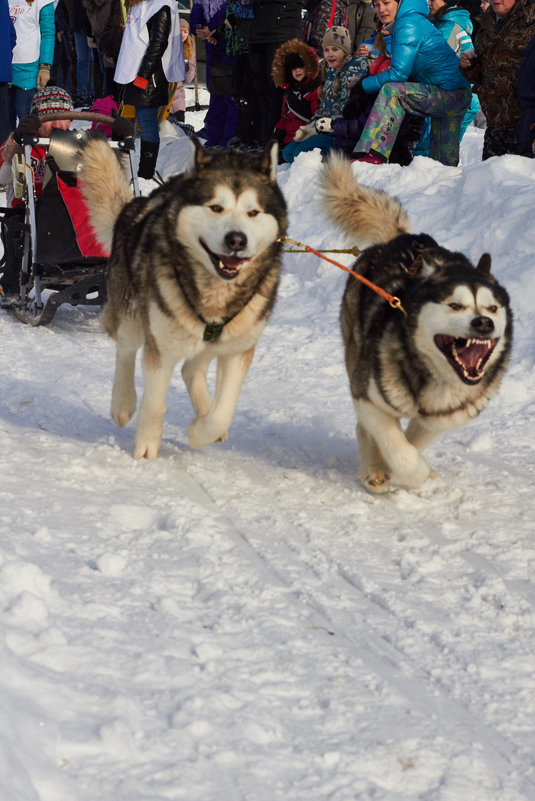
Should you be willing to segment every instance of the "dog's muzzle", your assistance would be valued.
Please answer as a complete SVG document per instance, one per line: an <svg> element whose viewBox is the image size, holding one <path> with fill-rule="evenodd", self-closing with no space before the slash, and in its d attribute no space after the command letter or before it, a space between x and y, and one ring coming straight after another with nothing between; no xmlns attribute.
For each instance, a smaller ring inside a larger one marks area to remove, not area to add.
<svg viewBox="0 0 535 801"><path fill-rule="evenodd" d="M210 249L202 239L198 240L208 255L218 275L225 280L233 280L238 276L242 265L250 261L252 257L241 257L236 254L247 246L247 239L245 235L240 232L228 232L225 236L225 244L231 252L228 254L219 254L212 251Z"/></svg>

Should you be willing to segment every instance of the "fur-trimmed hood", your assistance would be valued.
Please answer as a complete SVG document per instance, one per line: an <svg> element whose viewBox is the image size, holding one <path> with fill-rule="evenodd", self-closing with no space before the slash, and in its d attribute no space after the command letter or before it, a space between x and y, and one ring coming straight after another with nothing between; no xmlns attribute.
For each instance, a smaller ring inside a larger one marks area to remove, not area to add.
<svg viewBox="0 0 535 801"><path fill-rule="evenodd" d="M285 74L285 57L291 53L299 54L303 62L306 75L309 80L317 77L319 70L319 66L317 54L314 50L299 39L295 38L288 41L281 45L277 50L274 57L272 67L272 77L274 82L277 87L282 87L287 85Z"/></svg>

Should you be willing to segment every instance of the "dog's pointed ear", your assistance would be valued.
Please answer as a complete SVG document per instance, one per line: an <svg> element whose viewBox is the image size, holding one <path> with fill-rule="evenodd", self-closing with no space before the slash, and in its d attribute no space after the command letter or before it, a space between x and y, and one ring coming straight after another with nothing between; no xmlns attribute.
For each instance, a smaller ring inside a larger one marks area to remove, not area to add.
<svg viewBox="0 0 535 801"><path fill-rule="evenodd" d="M269 178L271 182L275 183L278 163L278 156L279 146L277 140L271 139L266 145L263 153L261 157L261 169Z"/></svg>
<svg viewBox="0 0 535 801"><path fill-rule="evenodd" d="M212 162L212 156L203 147L200 141L197 137L191 137L191 141L194 147L194 169L198 172L207 167Z"/></svg>
<svg viewBox="0 0 535 801"><path fill-rule="evenodd" d="M476 269L485 275L490 275L491 271L491 257L489 253L485 253L481 256Z"/></svg>

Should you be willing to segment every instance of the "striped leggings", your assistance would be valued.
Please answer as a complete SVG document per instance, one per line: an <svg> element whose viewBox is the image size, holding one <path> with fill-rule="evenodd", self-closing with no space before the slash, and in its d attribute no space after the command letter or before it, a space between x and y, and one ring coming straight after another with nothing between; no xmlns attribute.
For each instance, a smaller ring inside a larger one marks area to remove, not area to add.
<svg viewBox="0 0 535 801"><path fill-rule="evenodd" d="M429 156L446 165L457 166L459 158L460 129L462 120L471 100L471 90L470 86L452 90L446 90L434 85L400 82L388 82L380 90L359 141L354 150L355 154L369 153L371 150L388 160L402 121L406 113L410 112L431 117L431 127Z"/></svg>

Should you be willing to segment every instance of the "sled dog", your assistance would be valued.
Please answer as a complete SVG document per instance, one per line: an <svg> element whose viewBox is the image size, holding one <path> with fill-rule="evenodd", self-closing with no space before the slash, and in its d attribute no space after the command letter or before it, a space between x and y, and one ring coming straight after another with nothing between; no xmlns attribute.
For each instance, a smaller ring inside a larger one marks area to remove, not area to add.
<svg viewBox="0 0 535 801"><path fill-rule="evenodd" d="M357 184L347 160L334 156L326 163L322 177L323 202L330 218L361 246L366 246L352 269L402 301L405 314L355 278L349 276L342 301L340 319L351 393L356 411L361 480L370 492L383 493L394 483L413 489L432 473L421 452L439 433L463 426L483 410L498 388L511 351L512 317L507 291L491 276L491 257L483 253L476 268L463 254L446 250L427 234L410 234L408 219L398 201L384 193ZM401 418L409 420L406 430L401 427Z"/></svg>
<svg viewBox="0 0 535 801"><path fill-rule="evenodd" d="M137 410L134 378L137 349L142 348L144 388L138 414L134 459L158 457L167 393L174 367L183 359L182 374L196 415L188 427L189 444L195 448L226 439L240 391L254 353L255 346L274 307L280 275L281 242L287 226L286 205L276 181L277 145L273 141L260 156L204 150L194 139L194 163L186 173L173 177L146 197L133 198L115 156L105 141L92 141L84 150L82 180L94 227L101 242L111 249L107 277L107 300L102 311L105 330L116 341L116 361L111 406L112 419L123 427ZM211 399L205 378L210 362L217 358L215 391Z"/></svg>

